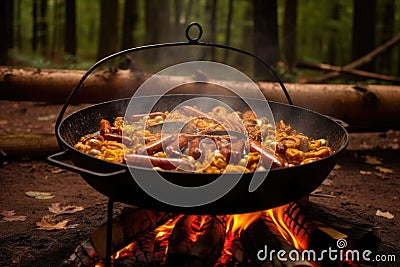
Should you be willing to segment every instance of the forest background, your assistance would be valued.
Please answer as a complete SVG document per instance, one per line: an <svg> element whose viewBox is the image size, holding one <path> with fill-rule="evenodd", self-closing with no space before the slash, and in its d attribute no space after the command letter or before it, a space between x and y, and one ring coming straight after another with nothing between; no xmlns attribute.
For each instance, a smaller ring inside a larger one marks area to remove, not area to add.
<svg viewBox="0 0 400 267"><path fill-rule="evenodd" d="M0 5L0 22L3 27L3 37L0 43L0 65L7 65L15 67L27 67L73 69L87 69L99 59L118 51L132 47L163 42L185 41L184 29L192 21L200 22L205 32L202 41L228 45L254 53L277 68L286 81L295 82L309 79L313 76L321 75L321 72L309 71L310 64L317 68L322 63L332 66L345 66L399 35L400 31L400 0L340 0L336 1L322 0L196 0L97 0L87 1L65 0L1 0ZM365 71L395 77L400 77L400 47L398 40L386 48L375 57L365 61L360 68ZM360 77L352 75L329 80L335 82L350 82ZM367 81L388 83L385 79L374 79L370 77L362 77ZM224 57L224 53L218 52L212 56L217 60Z"/></svg>

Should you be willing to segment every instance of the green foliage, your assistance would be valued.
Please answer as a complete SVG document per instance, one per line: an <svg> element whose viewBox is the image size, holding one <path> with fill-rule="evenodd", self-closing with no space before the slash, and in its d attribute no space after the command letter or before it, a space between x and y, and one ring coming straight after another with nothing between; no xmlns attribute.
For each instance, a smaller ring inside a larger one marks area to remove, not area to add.
<svg viewBox="0 0 400 267"><path fill-rule="evenodd" d="M64 54L65 6L65 0L48 0L47 15L44 19L48 26L47 47L39 46L35 52L32 48L33 12L33 0L17 0L15 4L14 24L16 41L15 46L9 53L12 59L11 64L18 66L24 66L50 68L86 69L95 62L99 39L99 33L101 1L76 1L77 37L77 55L73 56ZM345 0L332 1L328 0L298 0L296 31L297 38L296 47L298 60L342 66L352 61L351 56L353 1ZM166 41L185 41L184 29L189 22L196 21L202 25L204 30L202 41L212 41L225 45L226 40L228 9L229 0L216 0L215 37L210 36L211 0L169 0L169 21L170 35ZM253 51L253 0L234 0L232 19L230 27L230 41L228 45L248 51ZM392 35L400 33L400 0L383 0L377 2L376 46L387 40L388 36L385 32L384 20L386 15L385 6L394 2L394 25ZM147 45L146 40L145 10L146 0L137 0L138 6L138 18L134 33L135 41L135 46ZM378 61L378 66L387 66L381 70L390 75L399 75L400 48L393 48L389 59ZM289 73L286 68L278 67L279 74L286 80L294 82L310 72L302 71L295 69ZM282 52L286 38L283 34L284 0L279 0L278 5L278 24L280 35L279 43ZM121 40L123 12L125 0L119 0L119 18L121 26L117 30ZM240 65L251 64L233 56L229 63ZM224 51L217 50L216 55L217 60L222 60L225 55ZM177 14L176 4L180 5L181 13ZM163 30L164 25L157 25ZM178 24L174 21L177 16ZM44 33L39 31L39 35Z"/></svg>

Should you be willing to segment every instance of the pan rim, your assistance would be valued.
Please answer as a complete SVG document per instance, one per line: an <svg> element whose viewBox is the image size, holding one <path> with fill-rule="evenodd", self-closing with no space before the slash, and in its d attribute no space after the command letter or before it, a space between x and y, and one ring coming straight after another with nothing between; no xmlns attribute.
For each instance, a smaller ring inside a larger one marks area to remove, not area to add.
<svg viewBox="0 0 400 267"><path fill-rule="evenodd" d="M61 129L66 122L78 114L85 110L116 102L129 101L131 98L120 98L90 105L69 114L63 118L58 126L55 130L56 138L62 142L62 147L59 141L60 148L65 151L71 150L75 153L77 152L82 156L89 157L93 159L98 160L104 164L121 168L132 168L146 170L153 170L148 168L128 166L127 164L108 161L96 158L95 157L76 149L64 139L61 133ZM332 123L342 131L344 135L344 142L339 149L335 150L333 154L314 162L307 163L306 165L311 166L319 163L317 162L325 161L340 154L347 148L349 140L348 139L348 132L342 125L328 116L312 110L310 109L276 101L264 100L256 98L244 98L253 101L261 101L297 109L318 116L322 117ZM295 165L295 166L279 168L268 170L271 172L276 172L290 169L294 170L302 167L305 165ZM187 96L203 96L200 94L168 94L161 97ZM239 99L238 97L229 95L206 95L210 97L218 97L235 99ZM178 171L158 170L158 172L165 173L171 173L190 174L192 173ZM140 98L144 98L157 97L157 95L151 95L147 96L140 96ZM219 174L196 173L196 175L221 175ZM260 171L256 173L264 173Z"/></svg>

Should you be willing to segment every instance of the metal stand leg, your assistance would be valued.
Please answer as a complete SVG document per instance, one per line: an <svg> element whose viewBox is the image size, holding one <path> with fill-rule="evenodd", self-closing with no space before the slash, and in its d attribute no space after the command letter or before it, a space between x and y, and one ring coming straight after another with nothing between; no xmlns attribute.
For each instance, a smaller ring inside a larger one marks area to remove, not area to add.
<svg viewBox="0 0 400 267"><path fill-rule="evenodd" d="M107 212L107 219L106 238L106 252L105 267L111 267L112 244L112 235L113 215L113 207L114 201L110 198L108 199Z"/></svg>

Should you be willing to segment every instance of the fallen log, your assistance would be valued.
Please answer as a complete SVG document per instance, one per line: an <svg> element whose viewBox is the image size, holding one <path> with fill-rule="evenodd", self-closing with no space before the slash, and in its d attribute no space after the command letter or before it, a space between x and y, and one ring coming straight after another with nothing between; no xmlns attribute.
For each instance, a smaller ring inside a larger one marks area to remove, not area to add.
<svg viewBox="0 0 400 267"><path fill-rule="evenodd" d="M398 43L400 40L400 34L399 34L394 37L376 48L368 53L350 63L347 64L340 68L340 71L334 71L326 75L307 80L306 82L313 83L323 83L328 81L339 77L342 72L348 72L353 70L371 61L373 58L382 53L387 49Z"/></svg>
<svg viewBox="0 0 400 267"><path fill-rule="evenodd" d="M27 101L34 101L56 103L64 103L72 90L81 79L85 72L81 70L67 70L45 69L24 68L0 67L0 100ZM75 103L88 103L99 102L131 96L140 85L146 79L142 73L134 73L129 71L109 69L110 70L101 70L94 73L87 78L79 91L73 101Z"/></svg>
<svg viewBox="0 0 400 267"><path fill-rule="evenodd" d="M24 157L35 158L41 158L49 156L49 155L60 151L56 138L54 134L11 134L9 135L0 135L0 149L2 156L9 157L15 157L20 158Z"/></svg>
<svg viewBox="0 0 400 267"><path fill-rule="evenodd" d="M327 64L318 64L307 62L299 62L296 67L314 69L326 71L341 72L355 76L357 76L372 79L380 80L393 83L394 84L400 84L400 78L395 76L388 75L377 73L360 70L354 69L345 69L341 67ZM313 79L313 82L319 83L324 82L320 80L319 81L317 77L316 79ZM308 81L303 81L306 82Z"/></svg>
<svg viewBox="0 0 400 267"><path fill-rule="evenodd" d="M287 84L286 86L293 101L294 105L310 109L342 120L350 125L351 129L364 130L400 129L400 124L398 117L400 110L400 86L372 85L364 86L324 84ZM0 100L41 101L55 103L64 103L67 96L74 86L80 79L83 74L82 71L19 69L0 67ZM128 97L132 95L149 75L127 70L102 70L91 75L73 100L74 103L93 103ZM215 94L232 94L232 92L212 83L190 83L173 90L169 93L201 93L206 95ZM288 103L278 83L260 82L258 85L266 99L274 101ZM222 85L228 88L234 88L241 95L248 97L258 97L257 92L250 88L248 84L234 82L210 81ZM177 83L182 77L163 76L157 78L158 86L167 87Z"/></svg>

